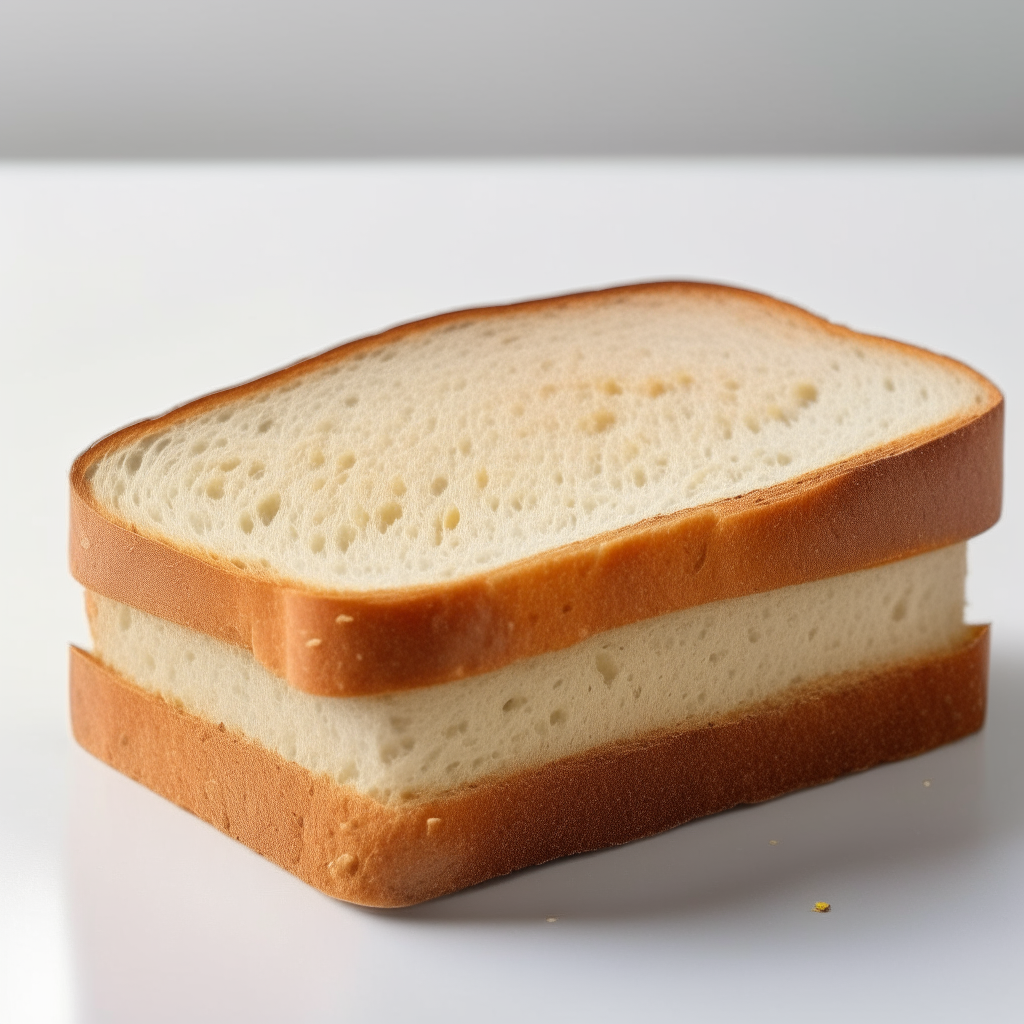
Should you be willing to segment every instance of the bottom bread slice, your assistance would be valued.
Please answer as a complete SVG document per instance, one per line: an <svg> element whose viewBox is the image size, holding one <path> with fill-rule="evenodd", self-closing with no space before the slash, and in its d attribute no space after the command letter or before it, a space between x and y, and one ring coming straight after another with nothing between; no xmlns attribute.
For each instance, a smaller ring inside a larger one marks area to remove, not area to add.
<svg viewBox="0 0 1024 1024"><path fill-rule="evenodd" d="M613 743L563 759L466 786L444 796L408 804L386 804L282 757L247 736L177 707L119 675L84 650L71 649L71 716L75 737L86 750L335 898L372 906L398 907L440 896L498 875L563 856L627 842L742 803L755 803L885 762L915 755L979 730L984 721L988 654L988 627L971 627L961 645L933 656L866 672L822 679L701 726Z"/></svg>

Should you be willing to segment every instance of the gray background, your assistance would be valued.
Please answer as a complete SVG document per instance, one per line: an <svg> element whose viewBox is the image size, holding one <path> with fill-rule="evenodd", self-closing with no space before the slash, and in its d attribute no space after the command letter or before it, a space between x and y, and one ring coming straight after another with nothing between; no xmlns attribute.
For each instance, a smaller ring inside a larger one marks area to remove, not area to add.
<svg viewBox="0 0 1024 1024"><path fill-rule="evenodd" d="M825 0L516 0L375 0L368 2L193 0L5 0L0 7L0 158L271 158L752 154L999 154L1024 152L1024 3L1014 0L859 0L850 3Z"/></svg>

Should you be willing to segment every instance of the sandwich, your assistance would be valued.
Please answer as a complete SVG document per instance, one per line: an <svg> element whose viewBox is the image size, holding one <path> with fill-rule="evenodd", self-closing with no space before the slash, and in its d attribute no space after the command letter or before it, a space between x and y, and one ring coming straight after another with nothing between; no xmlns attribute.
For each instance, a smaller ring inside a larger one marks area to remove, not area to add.
<svg viewBox="0 0 1024 1024"><path fill-rule="evenodd" d="M405 906L556 857L630 841L739 804L755 802L953 742L984 723L988 630L964 624L965 542L997 521L1001 499L1003 398L992 384L959 362L890 340L857 333L767 296L720 286L667 281L446 314L361 339L113 433L84 452L71 468L71 571L85 589L94 650L70 652L73 733L85 749L332 896L370 906Z"/></svg>

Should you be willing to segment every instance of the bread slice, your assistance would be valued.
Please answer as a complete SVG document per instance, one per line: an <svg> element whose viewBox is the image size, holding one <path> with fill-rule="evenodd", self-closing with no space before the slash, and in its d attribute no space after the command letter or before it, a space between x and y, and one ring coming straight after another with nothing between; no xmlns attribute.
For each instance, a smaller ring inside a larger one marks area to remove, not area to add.
<svg viewBox="0 0 1024 1024"><path fill-rule="evenodd" d="M399 805L435 797L614 744L705 725L779 699L813 681L873 672L952 650L964 641L965 545L958 545L869 570L687 609L614 629L564 649L520 661L479 677L394 693L342 699L300 693L262 667L247 651L93 594L87 604L96 655L114 671L180 707L250 738L284 758L383 804Z"/></svg>
<svg viewBox="0 0 1024 1024"><path fill-rule="evenodd" d="M907 757L974 732L984 720L988 630L951 625L943 641L918 656L769 689L767 695L570 753L557 746L496 770L480 770L469 782L415 792L374 792L372 775L310 768L318 737L277 738L248 731L207 699L212 691L226 697L222 707L232 706L231 691L255 693L260 718L260 688L273 680L248 654L197 633L183 643L180 628L143 617L140 642L118 651L118 608L97 625L97 657L71 649L71 705L74 734L84 748L334 897L374 906L404 906L552 858L636 839L739 803L760 801L885 761ZM402 759L402 727L391 701L416 701L420 692L340 700L301 694L276 680L278 703L307 704L306 719L322 719L319 736L331 736L328 712L363 716L396 733L397 744L377 746L378 764L387 770L389 750ZM492 703L505 695L489 681L480 681ZM116 667L119 662L141 664L140 678ZM358 761L358 753L335 735L333 743ZM682 657L676 679L685 682L690 664ZM574 711L586 712L588 699L578 692ZM491 717L530 712L504 706ZM436 694L451 710L458 704L449 694ZM465 684L449 682L434 690L453 691ZM549 682L542 672L536 675L540 692ZM129 612L130 631L143 613ZM629 686L621 679L618 690L629 700ZM198 674L179 675L191 663ZM767 595L740 600L771 602Z"/></svg>
<svg viewBox="0 0 1024 1024"><path fill-rule="evenodd" d="M596 634L680 610L847 574L961 542L997 520L1001 493L1002 399L995 387L961 364L892 341L860 335L765 296L709 285L663 282L436 317L351 344L113 434L84 453L73 467L71 561L75 576L91 591L250 651L272 673L310 694L350 696L392 693L476 676L578 644Z"/></svg>

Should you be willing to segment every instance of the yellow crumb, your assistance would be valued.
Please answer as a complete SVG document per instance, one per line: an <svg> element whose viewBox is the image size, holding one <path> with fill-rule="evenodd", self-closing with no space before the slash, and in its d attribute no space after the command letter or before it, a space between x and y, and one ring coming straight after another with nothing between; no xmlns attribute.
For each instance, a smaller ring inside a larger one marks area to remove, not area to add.
<svg viewBox="0 0 1024 1024"><path fill-rule="evenodd" d="M831 911L831 904L826 902L819 902L821 901L815 903L814 908L814 912L819 913L827 913Z"/></svg>

